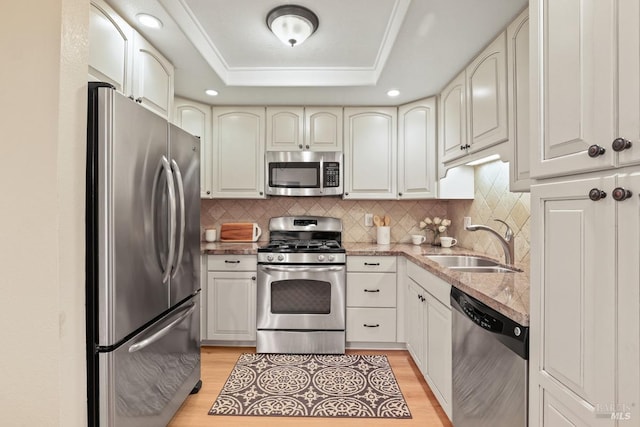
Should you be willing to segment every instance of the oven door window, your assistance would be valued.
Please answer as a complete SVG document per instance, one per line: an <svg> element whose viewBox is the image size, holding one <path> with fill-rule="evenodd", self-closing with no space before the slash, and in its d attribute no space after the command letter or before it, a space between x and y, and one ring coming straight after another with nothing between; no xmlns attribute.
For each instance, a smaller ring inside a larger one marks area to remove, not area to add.
<svg viewBox="0 0 640 427"><path fill-rule="evenodd" d="M271 312L274 314L330 314L331 310L331 284L325 281L311 280L299 279L301 280L284 280L271 282Z"/></svg>
<svg viewBox="0 0 640 427"><path fill-rule="evenodd" d="M320 162L271 162L269 165L269 187L278 188L320 188Z"/></svg>

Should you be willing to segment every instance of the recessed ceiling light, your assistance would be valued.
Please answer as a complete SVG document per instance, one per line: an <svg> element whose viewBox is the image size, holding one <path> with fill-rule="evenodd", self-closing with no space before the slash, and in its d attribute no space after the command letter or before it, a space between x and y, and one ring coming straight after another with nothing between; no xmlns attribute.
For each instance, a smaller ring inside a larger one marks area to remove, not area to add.
<svg viewBox="0 0 640 427"><path fill-rule="evenodd" d="M163 27L163 24L160 20L154 16L148 14L140 13L142 14L137 14L136 17L139 23L147 27L151 28L158 29Z"/></svg>
<svg viewBox="0 0 640 427"><path fill-rule="evenodd" d="M205 91L206 94L210 96L217 96L219 94L218 91L211 89L209 89Z"/></svg>
<svg viewBox="0 0 640 427"><path fill-rule="evenodd" d="M387 94L390 97L395 97L399 95L400 94L399 90L393 89L388 91Z"/></svg>

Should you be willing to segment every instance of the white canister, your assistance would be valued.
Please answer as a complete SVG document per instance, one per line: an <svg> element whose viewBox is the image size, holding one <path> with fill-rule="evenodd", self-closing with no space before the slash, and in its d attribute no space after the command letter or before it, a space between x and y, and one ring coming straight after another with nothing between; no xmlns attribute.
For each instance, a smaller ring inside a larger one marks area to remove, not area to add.
<svg viewBox="0 0 640 427"><path fill-rule="evenodd" d="M385 245L390 244L390 226L378 226L377 229L377 244Z"/></svg>
<svg viewBox="0 0 640 427"><path fill-rule="evenodd" d="M205 240L208 242L215 242L217 237L217 230L215 229L209 229L205 230Z"/></svg>

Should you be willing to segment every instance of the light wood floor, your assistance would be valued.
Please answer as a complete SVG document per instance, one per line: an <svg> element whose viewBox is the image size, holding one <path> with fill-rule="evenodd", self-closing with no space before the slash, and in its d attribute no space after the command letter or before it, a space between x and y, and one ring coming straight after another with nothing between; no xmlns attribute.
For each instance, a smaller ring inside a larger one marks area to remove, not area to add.
<svg viewBox="0 0 640 427"><path fill-rule="evenodd" d="M208 412L233 368L240 354L247 352L255 352L255 348L206 347L202 347L202 363L201 374L203 385L198 394L189 396L169 425L173 427L185 427L240 426L245 427L258 426L262 427L279 426L343 426L356 427L361 426L374 427L378 426L403 427L415 426L428 427L448 427L452 426L443 410L435 398L407 351L373 351L347 350L347 353L374 354L385 354L388 358L413 418L396 420L368 418L363 419L351 418L332 418L233 416L209 416Z"/></svg>

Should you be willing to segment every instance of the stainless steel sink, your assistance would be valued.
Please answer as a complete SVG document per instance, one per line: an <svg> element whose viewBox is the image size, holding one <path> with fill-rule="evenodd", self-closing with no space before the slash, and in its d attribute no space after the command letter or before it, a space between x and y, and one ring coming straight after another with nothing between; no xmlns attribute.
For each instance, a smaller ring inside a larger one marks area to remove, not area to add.
<svg viewBox="0 0 640 427"><path fill-rule="evenodd" d="M489 259L475 256L459 255L424 255L428 259L434 261L443 266L459 272L490 273L497 273L518 272L519 270L503 266L497 262Z"/></svg>

